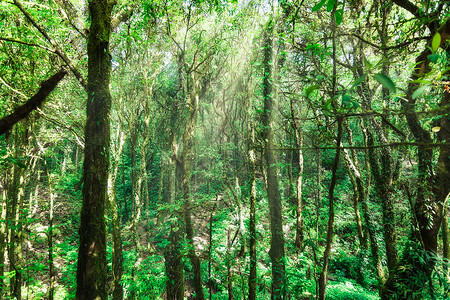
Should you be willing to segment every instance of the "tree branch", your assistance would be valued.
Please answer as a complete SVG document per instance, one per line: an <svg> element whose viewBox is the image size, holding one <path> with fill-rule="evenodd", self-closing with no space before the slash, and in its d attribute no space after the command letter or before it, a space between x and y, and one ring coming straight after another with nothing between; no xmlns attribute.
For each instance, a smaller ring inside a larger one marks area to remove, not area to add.
<svg viewBox="0 0 450 300"><path fill-rule="evenodd" d="M0 119L0 135L1 135L10 130L16 123L25 118L34 110L42 104L46 98L54 89L59 82L68 72L64 70L60 70L60 71L47 80L42 83L41 87L37 93L29 99L26 103L19 107L11 114L7 116Z"/></svg>
<svg viewBox="0 0 450 300"><path fill-rule="evenodd" d="M115 30L118 25L122 22L126 22L132 15L134 11L135 8L131 6L129 7L128 7L122 11L117 15L112 18L111 25L111 29L114 30Z"/></svg>
<svg viewBox="0 0 450 300"><path fill-rule="evenodd" d="M367 40L360 36L354 33L350 33L352 34L341 34L338 36L351 36L355 37L364 43L369 45L377 49L382 50L390 50L402 48L414 42L423 40L427 40L431 37L428 36L424 37L417 37L396 45L383 47Z"/></svg>
<svg viewBox="0 0 450 300"><path fill-rule="evenodd" d="M408 11L416 17L419 18L421 18L420 11L418 7L409 1L407 0L393 0L394 3Z"/></svg>
<svg viewBox="0 0 450 300"><path fill-rule="evenodd" d="M82 86L83 86L86 90L87 86L83 77L81 74L64 52L63 52L59 46L48 34L36 21L21 4L18 0L13 0L14 3L25 16L32 24L49 42L55 49L55 53L63 59L63 61L67 64L69 68L78 80Z"/></svg>
<svg viewBox="0 0 450 300"><path fill-rule="evenodd" d="M11 38L0 37L0 40L10 42L17 43L28 46L41 48L49 52L56 53L56 51L46 47L38 44L30 43L18 40Z"/></svg>

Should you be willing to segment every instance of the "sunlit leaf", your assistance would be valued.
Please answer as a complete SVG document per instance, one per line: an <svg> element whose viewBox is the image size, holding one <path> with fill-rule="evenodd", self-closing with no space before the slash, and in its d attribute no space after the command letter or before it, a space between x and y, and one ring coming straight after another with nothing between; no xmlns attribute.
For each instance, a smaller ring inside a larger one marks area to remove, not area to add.
<svg viewBox="0 0 450 300"><path fill-rule="evenodd" d="M432 132L436 133L440 131L441 127L437 126L432 128Z"/></svg>
<svg viewBox="0 0 450 300"><path fill-rule="evenodd" d="M327 1L328 0L321 0L320 2L315 5L312 9L312 12L318 11L320 9L324 6Z"/></svg>
<svg viewBox="0 0 450 300"><path fill-rule="evenodd" d="M428 87L428 85L422 85L413 92L412 97L414 99L416 99L420 97L424 94Z"/></svg>
<svg viewBox="0 0 450 300"><path fill-rule="evenodd" d="M378 73L373 75L376 80L380 83L386 88L393 93L397 92L396 91L396 87L393 81L387 76L381 73Z"/></svg>
<svg viewBox="0 0 450 300"><path fill-rule="evenodd" d="M437 51L440 46L441 42L441 37L440 33L436 33L433 37L432 42L432 51L435 52Z"/></svg>

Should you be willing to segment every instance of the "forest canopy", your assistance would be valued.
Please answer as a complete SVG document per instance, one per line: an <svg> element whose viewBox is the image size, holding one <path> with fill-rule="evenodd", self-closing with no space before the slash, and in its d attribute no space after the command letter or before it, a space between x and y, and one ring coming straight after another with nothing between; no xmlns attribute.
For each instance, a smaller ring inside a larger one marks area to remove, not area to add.
<svg viewBox="0 0 450 300"><path fill-rule="evenodd" d="M450 1L429 0L284 0L280 1L84 0L0 0L0 299L251 299L450 299L450 250L448 212L450 193Z"/></svg>

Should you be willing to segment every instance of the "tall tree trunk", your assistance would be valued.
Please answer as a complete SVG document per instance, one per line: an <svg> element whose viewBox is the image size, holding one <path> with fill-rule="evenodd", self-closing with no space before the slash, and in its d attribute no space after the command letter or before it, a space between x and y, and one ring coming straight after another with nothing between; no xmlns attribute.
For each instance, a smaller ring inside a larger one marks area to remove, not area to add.
<svg viewBox="0 0 450 300"><path fill-rule="evenodd" d="M372 174L375 184L375 189L382 202L382 214L383 232L386 249L387 263L389 272L392 272L396 267L398 256L396 245L396 231L394 207L391 188L392 186L392 175L393 169L392 158L389 150L385 148L381 150L381 155L379 159L378 156L375 152L373 146L374 146L373 137L370 131L368 131L369 160L371 167ZM379 131L378 134L382 134Z"/></svg>
<svg viewBox="0 0 450 300"><path fill-rule="evenodd" d="M302 206L302 192L303 170L304 161L302 148L303 146L303 135L299 119L296 115L294 107L293 99L291 98L290 102L292 123L292 127L293 127L296 146L298 153L298 172L296 182L296 228L295 245L298 251L302 251L303 245L303 229Z"/></svg>
<svg viewBox="0 0 450 300"><path fill-rule="evenodd" d="M250 239L249 243L250 259L250 272L248 280L249 292L249 300L256 300L257 276L257 270L256 233L256 196L257 198L256 190L256 155L254 147L254 135L255 135L253 126L248 126L251 127L251 133L249 141L249 153L250 175L250 189L251 187L250 196L250 220L249 229Z"/></svg>
<svg viewBox="0 0 450 300"><path fill-rule="evenodd" d="M384 271L381 260L378 243L376 237L375 226L371 218L371 214L369 210L368 203L367 189L369 189L370 185L364 184L361 177L356 177L358 191L362 198L361 202L364 215L363 215L367 231L369 237L372 257L373 262L376 269L380 284L383 284L386 280ZM369 146L368 136L368 132L364 125L362 118L360 122L361 129L363 133L364 138L364 142L365 148ZM367 170L370 170L370 165L369 158L370 156L369 149L366 149L365 152L366 161L365 165ZM366 182L370 183L371 179L371 175L370 171L368 171Z"/></svg>
<svg viewBox="0 0 450 300"><path fill-rule="evenodd" d="M22 244L24 239L23 224L25 218L25 214L23 210L24 202L24 169L14 164L12 183L7 194L9 199L7 203L7 225L9 226L8 239L8 256L10 264L10 272L15 273L10 279L10 287L11 295L18 300L21 300L21 293L23 274L23 265ZM16 157L20 157L21 153L21 148L27 143L28 137L28 133L26 132L19 134L19 129L16 129L15 146L14 144Z"/></svg>
<svg viewBox="0 0 450 300"><path fill-rule="evenodd" d="M329 209L327 233L326 244L323 257L323 264L319 279L319 292L318 296L320 300L325 300L326 292L328 268L333 236L334 224L334 191L337 179L337 172L341 153L340 148L342 137L342 127L343 119L340 115L336 117L337 123L337 129L336 146L337 146L334 163L332 169L332 176L328 194L329 204ZM336 95L337 72L336 61L336 8L337 4L335 3L333 7L331 20L332 42L332 58L333 62L332 67L332 88L330 97L333 99L331 104L336 115L336 104L334 99Z"/></svg>
<svg viewBox="0 0 450 300"><path fill-rule="evenodd" d="M112 274L113 280L112 285L113 293L113 300L123 300L123 288L121 283L123 272L123 257L121 231L120 227L119 212L117 201L117 187L116 183L118 171L119 160L122 154L125 141L124 133L119 127L117 130L117 148L112 155L112 162L111 169L108 175L108 195L109 207L112 224L112 241L113 245L112 254Z"/></svg>
<svg viewBox="0 0 450 300"><path fill-rule="evenodd" d="M7 231L8 229L6 225L7 223L7 202L8 204L7 197L7 187L6 185L8 181L9 171L5 171L4 176L2 195L1 203L0 230L0 298L4 297L5 287L4 277L5 267L5 253L7 242L7 238L8 236Z"/></svg>
<svg viewBox="0 0 450 300"><path fill-rule="evenodd" d="M209 291L209 299L212 300L213 289L212 270L212 261L213 241L213 227L214 217L215 205L214 205L210 213L209 228L209 237L208 258L208 271Z"/></svg>
<svg viewBox="0 0 450 300"><path fill-rule="evenodd" d="M360 214L359 205L364 196L359 193L358 189L358 185L357 180L361 180L361 173L359 168L359 164L354 149L351 149L351 156L345 148L343 151L343 155L352 184L353 188L353 206L355 213L355 222L357 226L358 236L359 241L361 249L367 249L367 238L364 233L361 216ZM348 123L348 120L344 120L343 124L348 134L347 138L350 146L353 146L352 132Z"/></svg>
<svg viewBox="0 0 450 300"><path fill-rule="evenodd" d="M184 279L183 272L184 264L182 261L182 255L181 251L182 247L182 231L178 225L172 225L168 238L170 243L164 250L165 263L166 277L167 275L166 288L167 300L182 300L184 296ZM168 187L163 195L164 199L164 203L173 204L175 203L176 188L176 159L178 155L177 150L178 149L173 133L171 133L170 140L170 144L172 148L172 155L166 169L166 183Z"/></svg>
<svg viewBox="0 0 450 300"><path fill-rule="evenodd" d="M54 245L53 240L54 236L53 232L54 210L54 199L55 195L53 193L53 188L52 190L53 183L51 182L50 171L46 163L47 169L47 177L49 186L48 187L49 189L50 203L48 221L47 243L48 245L48 257L49 275L49 279L48 300L54 300L54 293L56 277L56 271L54 265L54 258L53 249Z"/></svg>
<svg viewBox="0 0 450 300"><path fill-rule="evenodd" d="M188 253L193 268L194 278L193 284L197 300L204 300L204 295L201 278L201 271L200 260L195 252L194 235L191 213L191 208L190 177L190 165L188 161L191 154L193 140L193 136L195 132L195 123L197 114L199 98L198 91L198 82L194 75L193 77L191 90L189 91L187 99L187 104L189 108L189 114L185 129L183 133L182 140L183 148L178 161L178 165L180 172L182 194L184 202L184 217L186 236L189 248Z"/></svg>
<svg viewBox="0 0 450 300"><path fill-rule="evenodd" d="M448 203L444 206L443 213L442 229L442 233L443 239L442 237L443 245L443 257L447 259L448 260L450 260L450 231L448 219L448 211L447 207ZM448 202L448 197L447 200Z"/></svg>
<svg viewBox="0 0 450 300"><path fill-rule="evenodd" d="M285 265L284 262L284 241L282 215L282 207L277 176L277 172L275 154L273 149L274 143L273 123L274 121L274 105L272 83L272 61L273 57L272 48L273 22L270 18L264 32L263 73L263 87L264 107L263 120L264 130L263 134L265 143L264 146L264 154L266 166L267 178L267 193L269 205L269 210L271 237L271 245L269 253L272 264L272 276L271 299L285 299L286 291Z"/></svg>
<svg viewBox="0 0 450 300"><path fill-rule="evenodd" d="M232 241L231 232L232 232L231 228L228 228L227 233L227 250L226 254L227 268L227 282L228 300L233 300L233 289L232 272L231 253Z"/></svg>
<svg viewBox="0 0 450 300"><path fill-rule="evenodd" d="M80 239L78 254L77 279L77 286L76 299L81 300L87 300L91 299L102 300L107 298L106 287L106 236L104 215L106 202L109 165L110 131L109 116L111 104L111 97L109 88L111 69L111 56L109 50L109 41L111 30L111 12L115 2L111 0L91 0L89 6L91 23L87 47L88 55L88 75L85 138L85 147L83 181L83 202L81 214L81 223L79 231Z"/></svg>
<svg viewBox="0 0 450 300"><path fill-rule="evenodd" d="M334 162L332 169L332 176L328 194L329 202L329 211L327 232L326 247L324 252L323 261L324 259L322 270L320 274L319 281L319 299L324 300L326 295L327 275L329 262L332 243L334 226L334 191L337 179L337 174L338 166L340 158L340 148L342 136L342 116L337 118L338 125L338 129L336 141L337 147Z"/></svg>

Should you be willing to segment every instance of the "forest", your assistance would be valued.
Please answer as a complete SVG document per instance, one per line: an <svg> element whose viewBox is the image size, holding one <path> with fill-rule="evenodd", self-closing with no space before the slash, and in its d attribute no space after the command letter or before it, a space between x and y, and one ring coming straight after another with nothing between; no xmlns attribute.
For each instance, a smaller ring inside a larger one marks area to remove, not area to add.
<svg viewBox="0 0 450 300"><path fill-rule="evenodd" d="M421 0L0 0L0 299L75 299L80 300L165 299L169 300L202 299L322 299L450 299L450 230L449 223L450 171L450 1Z"/></svg>

